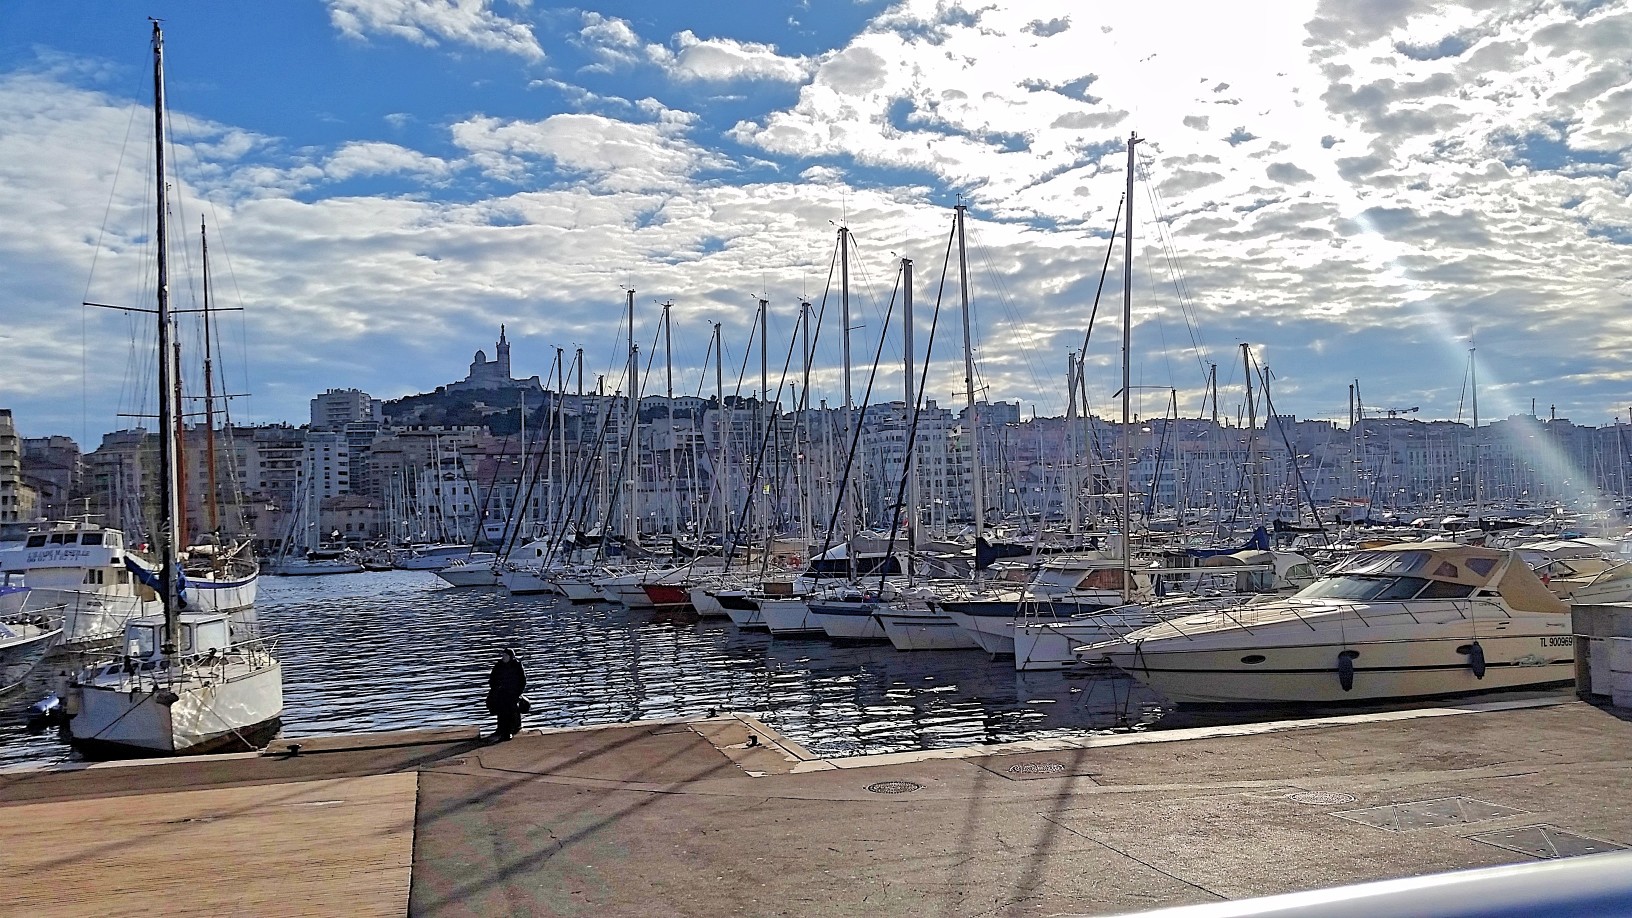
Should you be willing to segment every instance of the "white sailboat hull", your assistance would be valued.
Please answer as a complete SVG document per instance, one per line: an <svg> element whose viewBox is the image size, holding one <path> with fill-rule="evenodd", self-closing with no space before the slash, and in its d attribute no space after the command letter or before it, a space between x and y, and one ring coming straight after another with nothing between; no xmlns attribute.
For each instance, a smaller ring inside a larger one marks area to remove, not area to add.
<svg viewBox="0 0 1632 918"><path fill-rule="evenodd" d="M555 581L545 577L542 571L530 569L503 570L497 577L497 582L513 595L560 594L561 590ZM453 582L448 575L454 573L454 569L446 569L437 573L445 579Z"/></svg>
<svg viewBox="0 0 1632 918"><path fill-rule="evenodd" d="M70 687L69 742L91 755L138 755L198 753L234 747L255 747L259 739L274 733L283 709L281 663L253 667L237 663L198 670L195 677L167 686L149 679L134 681L129 677L100 676L83 685Z"/></svg>
<svg viewBox="0 0 1632 918"><path fill-rule="evenodd" d="M689 594L694 609L700 618L719 618L728 617L725 609L710 591L715 587L699 585L691 587Z"/></svg>
<svg viewBox="0 0 1632 918"><path fill-rule="evenodd" d="M186 589L187 599L190 607L201 611L232 612L252 607L258 594L259 571L245 577L216 579L194 574L188 575Z"/></svg>
<svg viewBox="0 0 1632 918"><path fill-rule="evenodd" d="M456 563L436 571L438 577L453 587L468 587L495 586L501 584L501 578L491 563L473 563L465 564Z"/></svg>
<svg viewBox="0 0 1632 918"><path fill-rule="evenodd" d="M896 649L904 651L966 649L979 649L976 641L948 615L936 609L929 608L920 610L881 609L875 614L887 637Z"/></svg>
<svg viewBox="0 0 1632 918"><path fill-rule="evenodd" d="M819 603L812 606L812 613L828 637L836 640L879 641L888 639L886 632L874 613L878 606L874 603Z"/></svg>
<svg viewBox="0 0 1632 918"><path fill-rule="evenodd" d="M988 616L974 615L948 608L942 608L943 613L950 617L981 649L992 655L1006 655L1015 653L1015 642L1014 638L1015 618L1008 616Z"/></svg>
<svg viewBox="0 0 1632 918"><path fill-rule="evenodd" d="M821 635L825 633L820 623L811 611L804 597L784 597L774 598L766 597L758 600L762 622L776 636Z"/></svg>
<svg viewBox="0 0 1632 918"><path fill-rule="evenodd" d="M553 582L560 593L573 603L590 603L603 599L600 589L592 582L580 579L564 578L559 578Z"/></svg>

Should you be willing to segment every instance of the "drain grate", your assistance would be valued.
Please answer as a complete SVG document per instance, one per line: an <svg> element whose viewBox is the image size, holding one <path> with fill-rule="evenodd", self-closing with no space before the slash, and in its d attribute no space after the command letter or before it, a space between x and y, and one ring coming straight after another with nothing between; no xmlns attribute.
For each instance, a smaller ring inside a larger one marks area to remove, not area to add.
<svg viewBox="0 0 1632 918"><path fill-rule="evenodd" d="M1061 773L1065 771L1065 767L1062 763L1049 761L1041 762L1024 762L1011 765L1008 769L1009 773L1027 775L1041 775Z"/></svg>
<svg viewBox="0 0 1632 918"><path fill-rule="evenodd" d="M1601 853L1616 850L1624 850L1626 846L1580 835L1549 825L1542 824L1465 836L1470 839L1500 848L1525 854L1538 858L1549 859Z"/></svg>
<svg viewBox="0 0 1632 918"><path fill-rule="evenodd" d="M1409 831L1472 823L1521 814L1525 811L1459 796L1340 812L1333 815L1376 828L1392 831Z"/></svg>
<svg viewBox="0 0 1632 918"><path fill-rule="evenodd" d="M1312 805L1326 806L1351 804L1356 802L1357 797L1344 793L1320 791L1308 791L1288 795L1289 799L1295 802Z"/></svg>
<svg viewBox="0 0 1632 918"><path fill-rule="evenodd" d="M909 781L889 781L875 783L867 786L866 790L873 793L884 794L899 794L908 793L922 789L922 785Z"/></svg>

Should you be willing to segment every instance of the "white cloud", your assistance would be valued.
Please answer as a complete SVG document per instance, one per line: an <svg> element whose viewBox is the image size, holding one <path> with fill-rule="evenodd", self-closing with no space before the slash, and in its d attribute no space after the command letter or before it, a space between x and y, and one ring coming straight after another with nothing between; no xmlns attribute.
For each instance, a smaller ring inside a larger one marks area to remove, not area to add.
<svg viewBox="0 0 1632 918"><path fill-rule="evenodd" d="M991 398L1036 401L1042 414L1059 410L1059 352L1080 345L1120 192L1127 133L1143 134L1136 241L1135 348L1145 383L1178 385L1185 408L1195 404L1200 359L1230 367L1229 345L1244 340L1275 355L1278 410L1342 417L1346 383L1361 376L1374 403L1457 406L1461 343L1473 329L1510 388L1576 408L1588 423L1625 398L1623 340L1632 330L1625 241L1632 219L1627 64L1613 52L1629 13L1622 3L1586 8L1542 0L1492 6L1301 4L1249 21L1213 3L1184 6L1186 24L1107 7L1089 25L1071 2L972 11L933 0L906 0L810 63L795 102L754 112L729 132L753 156L733 162L714 147L717 113L757 104L753 65L796 79L775 49L726 38L685 40L709 51L689 80L678 71L684 48L646 43L626 21L585 13L576 39L606 72L547 77L520 105L560 97L583 112L463 109L451 118L412 110L419 125L450 123L448 148L354 140L291 153L256 133L205 123L181 184L221 192L224 230L264 374L292 389L273 417L299 418L309 379L394 396L448 382L500 321L509 322L521 373L543 372L544 342L612 350L622 282L649 296L675 299L677 341L703 340L710 319L725 322L728 343L742 340L756 294L770 290L775 335L799 298L825 292L836 221L856 230L858 304L887 299L894 254L916 258L924 310L946 246L949 206L961 192L968 200L981 373ZM81 359L64 341L63 307L81 298L129 115L128 104L42 77L13 75L0 84L0 208L0 262L7 266L3 360L68 373ZM139 279L146 217L140 187L119 188L92 297L122 300L106 281ZM337 196L329 182L369 174L423 180L411 195ZM671 107L728 78L742 82L740 102L690 112ZM962 372L938 350L929 388L945 403ZM103 362L121 358L107 327L86 336ZM1120 379L1096 341L1089 358L1096 380ZM21 397L28 380L0 378L0 404ZM667 66L674 81L652 89L656 66ZM817 389L836 384L829 353ZM648 68L623 84L608 72ZM1183 267L1184 299L1168 265ZM882 308L857 323L880 328ZM696 373L701 353L676 359ZM1096 405L1116 387L1094 384Z"/></svg>
<svg viewBox="0 0 1632 918"><path fill-rule="evenodd" d="M688 30L677 34L673 39L678 50L671 53L664 49L656 61L668 72L680 80L708 82L761 81L797 83L806 79L814 66L809 58L781 56L773 45L741 42L726 38L701 39Z"/></svg>
<svg viewBox="0 0 1632 918"><path fill-rule="evenodd" d="M659 108L659 119L654 123L633 123L593 114L560 114L535 122L478 116L452 126L453 143L470 153L473 161L489 175L518 183L534 173L534 164L551 164L567 172L593 176L606 187L633 189L674 187L702 168L721 165L725 161L692 144L682 136L689 119L686 114Z"/></svg>
<svg viewBox="0 0 1632 918"><path fill-rule="evenodd" d="M771 44L739 41L731 38L700 38L688 29L673 35L673 48L643 40L628 21L594 12L585 12L575 41L598 60L592 69L613 71L645 64L655 65L673 79L683 82L727 83L759 81L797 83L807 79L815 65L810 58L783 56Z"/></svg>
<svg viewBox="0 0 1632 918"><path fill-rule="evenodd" d="M543 60L545 55L529 25L493 13L491 0L327 0L331 24L345 36L362 40L373 34L383 34L428 47L437 47L443 42L515 54L531 60Z"/></svg>
<svg viewBox="0 0 1632 918"><path fill-rule="evenodd" d="M359 176L372 175L405 174L434 178L445 176L451 171L451 165L444 160L393 144L380 142L351 142L344 145L326 160L324 171L328 177L337 180L344 180Z"/></svg>

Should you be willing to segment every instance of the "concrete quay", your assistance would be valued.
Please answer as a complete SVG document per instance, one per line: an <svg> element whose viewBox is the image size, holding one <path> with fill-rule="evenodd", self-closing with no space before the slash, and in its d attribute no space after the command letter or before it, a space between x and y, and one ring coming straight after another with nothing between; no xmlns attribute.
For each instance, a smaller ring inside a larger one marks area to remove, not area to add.
<svg viewBox="0 0 1632 918"><path fill-rule="evenodd" d="M0 771L0 869L12 881L0 913L32 916L123 914L139 907L183 915L959 916L1103 915L1518 862L1632 845L1632 725L1612 711L1563 695L1261 724L1100 735L996 746L837 759L818 758L743 715L527 733L503 744L484 744L473 729L326 737L273 745L267 754Z"/></svg>

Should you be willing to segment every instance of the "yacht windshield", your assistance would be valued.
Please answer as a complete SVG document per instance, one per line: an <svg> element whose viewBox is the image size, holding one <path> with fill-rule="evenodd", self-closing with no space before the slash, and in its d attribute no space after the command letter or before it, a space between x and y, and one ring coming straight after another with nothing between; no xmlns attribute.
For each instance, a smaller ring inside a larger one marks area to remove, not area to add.
<svg viewBox="0 0 1632 918"><path fill-rule="evenodd" d="M1298 598L1313 599L1330 599L1361 602L1368 601L1396 601L1414 598L1432 581L1418 577L1399 577L1347 574L1327 577L1317 581L1296 594Z"/></svg>

